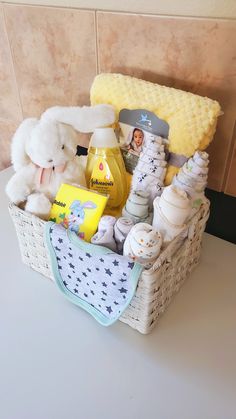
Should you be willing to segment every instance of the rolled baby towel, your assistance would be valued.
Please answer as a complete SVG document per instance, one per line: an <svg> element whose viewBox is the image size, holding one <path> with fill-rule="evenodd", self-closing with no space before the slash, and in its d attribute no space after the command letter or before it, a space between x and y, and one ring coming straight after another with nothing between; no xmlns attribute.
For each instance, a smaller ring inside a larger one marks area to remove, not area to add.
<svg viewBox="0 0 236 419"><path fill-rule="evenodd" d="M195 194L195 191L194 186L191 186L185 183L184 182L184 178L181 179L178 175L175 175L172 181L172 185L178 187L180 189L184 190L188 195L191 199Z"/></svg>
<svg viewBox="0 0 236 419"><path fill-rule="evenodd" d="M153 136L146 141L139 158L138 163L134 171L131 186L131 190L141 190L145 191L149 193L149 208L152 208L155 197L161 195L163 187L165 175L166 175L166 164L167 166L166 157L164 139L160 137Z"/></svg>
<svg viewBox="0 0 236 419"><path fill-rule="evenodd" d="M124 247L123 251L124 255L141 264L146 268L150 268L153 264L158 256L160 252L162 244L162 237L160 233L155 230L152 226L146 223L139 223L132 227L124 243Z"/></svg>
<svg viewBox="0 0 236 419"><path fill-rule="evenodd" d="M159 197L157 197L154 202L154 214L153 225L157 230L157 227L159 232L162 236L163 242L164 247L170 243L175 237L185 230L186 226L186 224L180 225L180 226L173 224L169 221L167 219L162 212L159 206Z"/></svg>
<svg viewBox="0 0 236 419"><path fill-rule="evenodd" d="M183 166L180 170L178 174L173 178L172 184L183 190L188 194L191 199L192 210L190 214L190 218L197 212L202 203L205 198L204 191L207 185L208 167L209 160L208 157L208 153L199 151L196 151L193 157L188 160Z"/></svg>
<svg viewBox="0 0 236 419"><path fill-rule="evenodd" d="M149 193L148 193L143 190L131 190L125 206L122 211L122 215L131 219L133 222L135 224L139 222L149 222L152 218L152 214L150 214L149 209Z"/></svg>
<svg viewBox="0 0 236 419"><path fill-rule="evenodd" d="M151 175L158 178L159 179L163 182L165 177L166 169L166 168L157 164L150 164L146 163L139 159L138 163L135 170L135 174L138 173L138 174L143 173L147 173L145 174Z"/></svg>
<svg viewBox="0 0 236 419"><path fill-rule="evenodd" d="M167 162L158 156L154 156L145 152L146 153L142 152L140 154L139 160L150 165L155 164L157 166L162 167L166 167L167 163Z"/></svg>
<svg viewBox="0 0 236 419"><path fill-rule="evenodd" d="M141 158L145 155L156 158L156 159L161 160L165 160L166 155L165 154L164 149L164 145L160 146L161 145L157 145L154 147L155 146L150 147L144 146L142 150L142 156Z"/></svg>
<svg viewBox="0 0 236 419"><path fill-rule="evenodd" d="M97 233L91 238L91 243L98 245L100 245L108 248L112 250L112 251L116 251L116 243L113 235L114 233L114 226L116 222L116 218L112 216L106 215L102 216L99 222L98 229Z"/></svg>
<svg viewBox="0 0 236 419"><path fill-rule="evenodd" d="M181 169L180 172L183 172L190 177L195 179L198 182L204 181L207 182L208 168L209 161L208 156L209 158L208 153L199 151L195 152L194 156L187 161Z"/></svg>
<svg viewBox="0 0 236 419"><path fill-rule="evenodd" d="M209 163L209 154L207 152L203 151L197 150L192 158L193 160L199 167L204 168L208 167Z"/></svg>
<svg viewBox="0 0 236 419"><path fill-rule="evenodd" d="M190 199L185 191L173 185L171 185L165 188L161 196L155 199L153 204L154 208L153 225L163 236L163 242L166 244L179 234L186 227L185 224L189 218L192 208Z"/></svg>
<svg viewBox="0 0 236 419"><path fill-rule="evenodd" d="M137 190L144 191L149 194L149 198L148 202L150 211L153 207L153 200L154 200L156 196L160 196L162 194L163 188L163 181L157 177L153 175L145 173L135 169L132 180L132 182L131 186L132 190Z"/></svg>
<svg viewBox="0 0 236 419"><path fill-rule="evenodd" d="M186 192L172 185L164 188L163 192L159 200L159 206L162 212L169 222L176 225L183 225L188 218L191 208L190 200Z"/></svg>
<svg viewBox="0 0 236 419"><path fill-rule="evenodd" d="M172 185L173 185L181 189L187 193L191 201L191 206L192 208L189 217L189 219L193 217L199 209L203 202L205 198L204 189L205 191L205 185L193 184L193 186L190 186L184 183L183 184L184 179L183 176L175 175L172 181Z"/></svg>
<svg viewBox="0 0 236 419"><path fill-rule="evenodd" d="M123 248L124 242L129 232L133 226L134 224L132 220L132 219L125 217L120 217L116 222L114 226L114 237L116 242L117 248L117 252L120 254L124 253L123 252Z"/></svg>

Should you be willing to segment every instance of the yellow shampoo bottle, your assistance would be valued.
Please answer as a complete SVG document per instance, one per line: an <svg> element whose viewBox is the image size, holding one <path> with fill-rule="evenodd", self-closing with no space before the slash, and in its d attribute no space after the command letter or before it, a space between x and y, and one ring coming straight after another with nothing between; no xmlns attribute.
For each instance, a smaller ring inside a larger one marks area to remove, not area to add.
<svg viewBox="0 0 236 419"><path fill-rule="evenodd" d="M125 203L127 196L127 187L126 172L124 162L114 130L111 128L96 128L91 138L89 147L86 170L86 180L88 188L95 190L100 193L109 195L109 199L107 205L107 207L111 209L119 207Z"/></svg>

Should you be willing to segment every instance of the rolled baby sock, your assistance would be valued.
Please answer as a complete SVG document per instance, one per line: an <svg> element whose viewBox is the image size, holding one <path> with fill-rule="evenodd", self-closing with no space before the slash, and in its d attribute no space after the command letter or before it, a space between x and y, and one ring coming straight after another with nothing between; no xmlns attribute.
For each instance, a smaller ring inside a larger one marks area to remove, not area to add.
<svg viewBox="0 0 236 419"><path fill-rule="evenodd" d="M133 226L134 224L132 220L132 219L125 217L120 217L116 222L114 226L114 237L116 242L117 248L117 252L120 254L124 253L123 252L123 248L124 242L129 232Z"/></svg>
<svg viewBox="0 0 236 419"><path fill-rule="evenodd" d="M171 185L165 188L161 196L155 199L153 204L154 208L153 225L163 236L163 242L166 243L170 241L177 235L185 228L185 224L188 219L191 212L191 201L186 192L183 190L173 185Z"/></svg>
<svg viewBox="0 0 236 419"><path fill-rule="evenodd" d="M148 222L152 218L152 214L150 214L149 209L149 193L146 192L142 190L131 190L125 206L122 211L122 215L131 219L133 222L135 224L139 222Z"/></svg>
<svg viewBox="0 0 236 419"><path fill-rule="evenodd" d="M97 232L91 239L91 243L98 245L101 245L110 249L113 251L116 251L116 243L114 237L114 226L116 222L116 218L112 216L106 215L101 217L98 227L98 231Z"/></svg>
<svg viewBox="0 0 236 419"><path fill-rule="evenodd" d="M162 237L160 233L155 230L152 226L146 223L139 223L132 227L124 243L124 247L123 254L133 260L141 264L146 268L150 268L153 264L158 256L160 252L162 244Z"/></svg>

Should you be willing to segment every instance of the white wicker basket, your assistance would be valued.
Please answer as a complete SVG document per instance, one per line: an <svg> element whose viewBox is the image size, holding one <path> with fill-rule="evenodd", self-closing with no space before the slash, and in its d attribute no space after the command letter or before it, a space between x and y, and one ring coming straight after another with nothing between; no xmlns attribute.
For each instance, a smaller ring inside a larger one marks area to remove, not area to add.
<svg viewBox="0 0 236 419"><path fill-rule="evenodd" d="M149 333L169 304L173 296L179 289L192 270L198 263L200 255L202 237L209 214L209 201L206 200L197 213L190 221L184 235L182 234L176 237L157 259L152 268L143 272L140 278L136 292L130 304L120 319L123 322L142 333ZM23 262L46 277L53 279L49 256L44 241L44 221L12 204L9 204L9 210L15 226L19 242Z"/></svg>

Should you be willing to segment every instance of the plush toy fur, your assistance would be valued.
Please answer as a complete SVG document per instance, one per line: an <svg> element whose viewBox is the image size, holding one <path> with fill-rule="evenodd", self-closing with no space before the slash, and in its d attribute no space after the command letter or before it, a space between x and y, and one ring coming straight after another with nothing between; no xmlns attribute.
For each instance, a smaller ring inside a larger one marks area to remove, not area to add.
<svg viewBox="0 0 236 419"><path fill-rule="evenodd" d="M115 118L114 111L111 105L98 105L93 107L56 107L50 108L42 114L41 119L33 118L27 118L21 123L13 137L11 154L13 166L16 172L7 184L6 189L7 194L12 202L18 205L25 202L25 210L47 220L50 211L51 205L61 183L75 183L86 186L84 173L85 165L85 157L76 157L77 139L75 130L85 133L92 132L95 128L109 125L113 123Z"/></svg>

